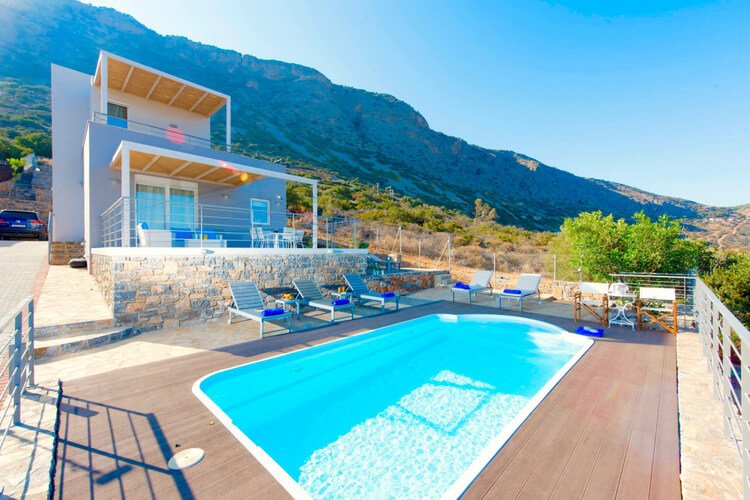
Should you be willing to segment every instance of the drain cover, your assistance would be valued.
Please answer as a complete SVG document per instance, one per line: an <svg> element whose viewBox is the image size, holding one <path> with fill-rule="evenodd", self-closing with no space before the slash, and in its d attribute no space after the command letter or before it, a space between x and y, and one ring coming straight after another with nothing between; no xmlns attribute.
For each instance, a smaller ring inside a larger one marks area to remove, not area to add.
<svg viewBox="0 0 750 500"><path fill-rule="evenodd" d="M199 448L191 448L182 451L176 454L169 460L168 465L171 470L180 470L189 468L199 463L203 459L205 454L203 450Z"/></svg>

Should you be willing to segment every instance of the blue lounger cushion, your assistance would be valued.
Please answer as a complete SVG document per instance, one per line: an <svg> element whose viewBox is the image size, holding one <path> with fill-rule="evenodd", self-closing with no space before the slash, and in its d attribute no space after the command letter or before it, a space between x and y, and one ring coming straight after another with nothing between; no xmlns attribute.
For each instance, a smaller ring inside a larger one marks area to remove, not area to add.
<svg viewBox="0 0 750 500"><path fill-rule="evenodd" d="M396 296L395 292L384 292L386 293L382 293L379 295L383 298L392 298Z"/></svg>
<svg viewBox="0 0 750 500"><path fill-rule="evenodd" d="M148 224L147 222L143 222L139 224L140 228L144 230L148 230L149 228Z"/></svg>
<svg viewBox="0 0 750 500"><path fill-rule="evenodd" d="M337 306L349 304L351 302L347 299L336 299L338 300L333 300L332 303L333 306Z"/></svg>
<svg viewBox="0 0 750 500"><path fill-rule="evenodd" d="M282 308L277 308L275 309L266 309L262 311L262 316L265 317L281 315L285 313L285 310Z"/></svg>
<svg viewBox="0 0 750 500"><path fill-rule="evenodd" d="M590 336L599 338L603 337L604 330L600 328L593 328L585 326L579 326L575 332L580 335Z"/></svg>
<svg viewBox="0 0 750 500"><path fill-rule="evenodd" d="M193 239L194 235L192 231L188 229L178 228L174 228L172 229L173 237L176 239Z"/></svg>
<svg viewBox="0 0 750 500"><path fill-rule="evenodd" d="M459 281L453 287L457 289L470 290L471 287L470 286Z"/></svg>
<svg viewBox="0 0 750 500"><path fill-rule="evenodd" d="M502 293L508 294L521 295L522 293L522 291L517 289L504 289Z"/></svg>

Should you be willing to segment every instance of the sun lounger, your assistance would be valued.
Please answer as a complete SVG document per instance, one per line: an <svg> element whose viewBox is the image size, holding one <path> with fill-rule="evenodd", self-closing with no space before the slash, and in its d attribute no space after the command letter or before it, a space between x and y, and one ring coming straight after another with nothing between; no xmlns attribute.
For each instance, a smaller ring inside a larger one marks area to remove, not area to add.
<svg viewBox="0 0 750 500"><path fill-rule="evenodd" d="M380 304L381 311L384 311L386 303L396 303L395 311L399 309L400 297L394 292L382 294L371 292L360 275L356 274L345 274L344 279L351 290L354 296L358 298L359 302L376 302Z"/></svg>
<svg viewBox="0 0 750 500"><path fill-rule="evenodd" d="M503 298L517 300L519 303L519 309L523 311L523 302L525 298L535 295L537 295L541 303L541 300L538 289L541 279L541 274L521 274L518 279L514 288L509 289L507 288L498 293L498 305L502 310L502 302Z"/></svg>
<svg viewBox="0 0 750 500"><path fill-rule="evenodd" d="M311 280L295 280L293 283L301 297L308 305L314 308L329 311L331 316L331 323L335 322L335 313L338 311L349 311L353 320L354 318L354 303L346 299L328 299L324 298L317 284Z"/></svg>
<svg viewBox="0 0 750 500"><path fill-rule="evenodd" d="M470 283L467 286L459 282L452 288L452 299L455 303L456 294L462 295L465 294L468 298L468 303L472 304L472 295L490 289L490 295L492 295L492 289L488 287L493 274L493 271L487 271L481 270L475 272Z"/></svg>
<svg viewBox="0 0 750 500"><path fill-rule="evenodd" d="M262 339L264 332L264 323L267 321L273 321L288 320L288 331L292 332L292 312L288 313L281 309L267 309L261 297L259 290L254 282L237 282L229 284L230 291L232 296L233 303L228 309L229 316L227 321L231 325L233 316L239 316L256 321L260 323L260 334Z"/></svg>

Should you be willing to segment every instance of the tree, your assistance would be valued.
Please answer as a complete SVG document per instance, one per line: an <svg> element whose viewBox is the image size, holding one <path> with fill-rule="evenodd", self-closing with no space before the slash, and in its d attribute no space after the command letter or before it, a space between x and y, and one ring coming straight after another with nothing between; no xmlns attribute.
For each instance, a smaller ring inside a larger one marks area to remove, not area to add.
<svg viewBox="0 0 750 500"><path fill-rule="evenodd" d="M22 136L15 137L15 143L22 148L28 149L37 155L48 158L52 158L51 138L48 134L41 132L35 132Z"/></svg>
<svg viewBox="0 0 750 500"><path fill-rule="evenodd" d="M716 254L713 267L710 272L706 273L702 276L705 282L720 298L725 305L746 325L750 326L750 253L735 250L733 251L721 251Z"/></svg>
<svg viewBox="0 0 750 500"><path fill-rule="evenodd" d="M610 274L621 272L664 273L684 273L691 270L704 268L710 253L704 242L682 238L680 221L663 214L655 223L642 212L635 214L630 225L623 219L615 220L612 215L604 216L601 211L580 213L576 218L566 218L560 232L550 243L551 251L557 255L558 267L564 269L580 269L581 278L589 280L607 280ZM572 279L568 271L562 279Z"/></svg>
<svg viewBox="0 0 750 500"><path fill-rule="evenodd" d="M497 216L496 209L491 207L491 206L479 198L477 198L474 203L474 223L477 224L489 223L494 222Z"/></svg>

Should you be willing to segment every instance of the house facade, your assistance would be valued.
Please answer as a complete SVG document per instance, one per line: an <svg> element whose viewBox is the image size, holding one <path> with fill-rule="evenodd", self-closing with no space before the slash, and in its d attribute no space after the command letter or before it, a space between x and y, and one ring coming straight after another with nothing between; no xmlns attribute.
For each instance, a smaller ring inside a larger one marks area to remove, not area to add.
<svg viewBox="0 0 750 500"><path fill-rule="evenodd" d="M168 249L171 253L198 248L232 249L317 247L317 180L288 174L283 165L233 153L231 149L231 100L230 96L102 50L92 75L52 64L51 73L53 172L53 211L50 237L53 246L65 242L82 242L88 259L97 248ZM286 182L302 182L312 186L313 210L306 218L286 212ZM212 141L212 116L216 124L216 114L223 115L224 139L220 144Z"/></svg>

